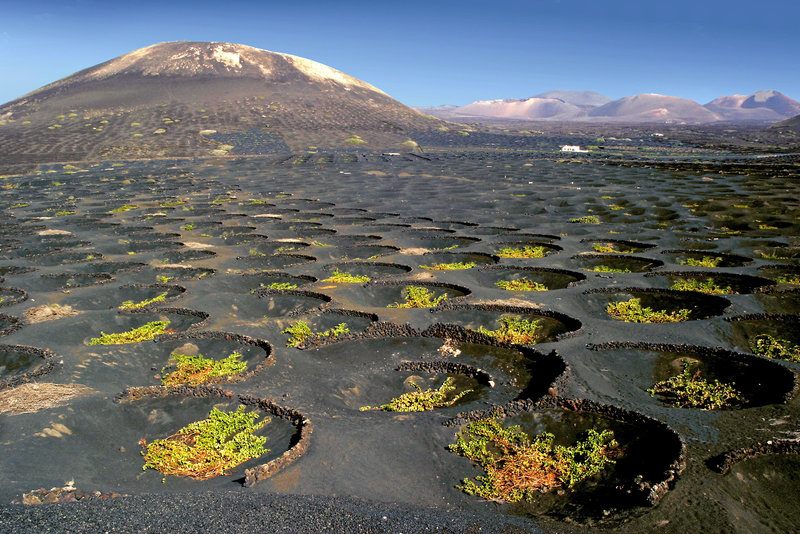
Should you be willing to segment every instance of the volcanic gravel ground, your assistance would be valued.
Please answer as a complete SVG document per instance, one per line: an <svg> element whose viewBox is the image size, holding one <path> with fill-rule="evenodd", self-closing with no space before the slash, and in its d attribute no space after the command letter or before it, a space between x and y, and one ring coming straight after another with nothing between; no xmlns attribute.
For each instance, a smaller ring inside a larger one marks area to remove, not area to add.
<svg viewBox="0 0 800 534"><path fill-rule="evenodd" d="M528 158L525 153L453 153L398 157L352 153L205 161L109 162L80 166L49 165L36 174L4 177L0 194L0 335L0 395L24 394L23 384L38 384L37 412L0 412L0 501L6 504L32 490L73 484L81 490L130 496L83 502L0 506L0 531L220 531L483 532L615 530L681 532L790 530L800 519L796 451L755 447L774 439L797 440L800 409L795 394L799 364L753 355L756 337L764 333L797 344L800 207L794 178L778 175L701 174ZM463 423L500 406L509 422L527 421L530 432L553 428L565 438L592 426L614 429L626 450L617 465L597 479L518 505L486 502L462 492L456 485L482 471L446 449ZM232 395L221 404L233 407L237 398L274 399L277 412L265 433L271 452L208 481L183 479L143 470L138 438L157 439L202 416L219 394L186 389L164 396L152 393L171 349L217 351L220 359L241 344L251 373L216 385ZM696 361L707 378L743 377L744 405L712 411L670 406L646 392L655 382L678 372L683 358ZM454 406L423 413L359 412L359 406L381 404L418 384L433 387L448 375L476 390ZM605 306L635 297L655 310L690 310L685 323L645 324L612 320ZM515 315L541 319L545 329L535 346L514 346L474 331L499 329L501 318ZM158 320L169 320L172 331L157 340L123 345L88 345L90 339ZM318 333L346 322L351 332L340 337L312 336L299 348L288 347L284 329L301 318ZM449 298L433 309L398 309L405 286L420 285ZM757 459L744 458L724 475L712 470L714 457L739 449L772 451ZM732 286L723 296L669 289L680 278ZM506 291L495 284L525 278L545 284L545 291ZM499 258L501 248L543 247L543 257ZM245 470L270 463L269 477L244 489ZM46 396L48 384L80 384L75 397ZM367 284L326 281L336 270L372 278ZM123 301L151 299L165 297L136 310L118 310ZM422 268L461 262L461 270Z"/></svg>

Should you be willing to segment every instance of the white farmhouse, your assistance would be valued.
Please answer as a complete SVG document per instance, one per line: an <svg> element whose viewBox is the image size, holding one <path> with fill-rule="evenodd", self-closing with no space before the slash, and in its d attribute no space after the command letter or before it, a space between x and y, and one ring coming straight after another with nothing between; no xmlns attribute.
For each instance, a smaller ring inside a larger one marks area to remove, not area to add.
<svg viewBox="0 0 800 534"><path fill-rule="evenodd" d="M583 149L578 145L565 145L561 146L561 152L586 153L588 150Z"/></svg>

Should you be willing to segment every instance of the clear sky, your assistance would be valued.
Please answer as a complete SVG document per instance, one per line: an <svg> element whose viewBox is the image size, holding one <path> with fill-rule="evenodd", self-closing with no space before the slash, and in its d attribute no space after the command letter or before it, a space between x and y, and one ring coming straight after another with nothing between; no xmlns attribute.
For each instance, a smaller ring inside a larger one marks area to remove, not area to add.
<svg viewBox="0 0 800 534"><path fill-rule="evenodd" d="M263 0L140 0L132 3L124 0L0 0L0 103L9 101L41 86L98 63L157 42L182 40L234 42L305 57L328 65L373 84L407 105L466 104L475 100L528 97L550 89L594 90L613 98L648 92L691 98L703 104L722 94L749 94L760 89L776 89L800 101L800 0L666 0L529 0L459 1Z"/></svg>

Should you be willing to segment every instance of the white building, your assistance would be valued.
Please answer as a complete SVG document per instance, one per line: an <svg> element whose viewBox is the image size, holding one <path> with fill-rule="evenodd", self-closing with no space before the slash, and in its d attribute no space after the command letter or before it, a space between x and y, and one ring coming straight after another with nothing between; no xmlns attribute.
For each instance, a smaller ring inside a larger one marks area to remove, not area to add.
<svg viewBox="0 0 800 534"><path fill-rule="evenodd" d="M565 145L561 146L561 152L586 153L589 150L580 149L582 148L578 145Z"/></svg>

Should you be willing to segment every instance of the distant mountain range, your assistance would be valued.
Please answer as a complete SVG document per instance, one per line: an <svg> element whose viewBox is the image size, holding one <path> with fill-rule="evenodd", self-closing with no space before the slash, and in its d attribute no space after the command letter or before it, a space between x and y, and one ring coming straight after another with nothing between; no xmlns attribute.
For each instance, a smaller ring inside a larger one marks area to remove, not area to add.
<svg viewBox="0 0 800 534"><path fill-rule="evenodd" d="M449 120L490 118L495 119L645 123L688 123L692 124L722 122L774 123L800 115L800 102L774 90L759 91L749 95L737 95L721 96L704 105L688 99L656 94L640 94L613 100L599 93L588 91L569 91L559 90L545 92L526 99L503 99L474 102L464 106L421 107L417 109L430 115Z"/></svg>

